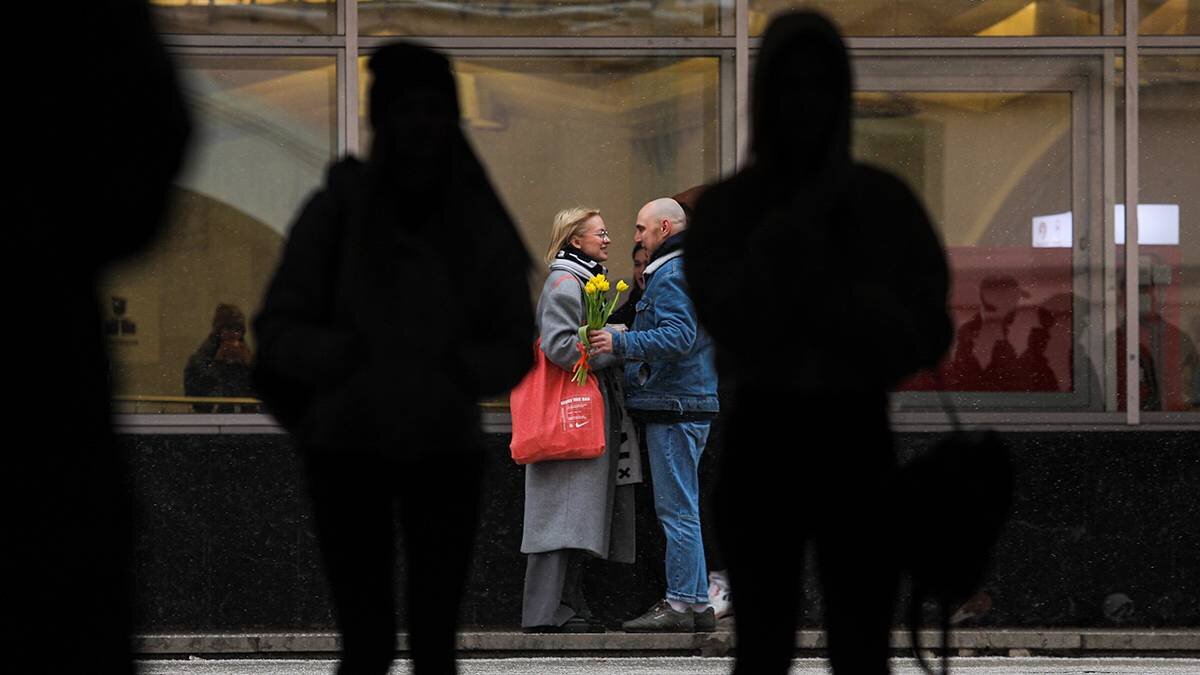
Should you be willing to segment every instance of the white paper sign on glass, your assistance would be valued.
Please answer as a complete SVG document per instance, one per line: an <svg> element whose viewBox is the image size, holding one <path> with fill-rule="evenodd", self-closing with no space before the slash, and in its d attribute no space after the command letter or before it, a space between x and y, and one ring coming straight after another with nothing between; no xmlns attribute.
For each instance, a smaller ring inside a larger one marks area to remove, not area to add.
<svg viewBox="0 0 1200 675"><path fill-rule="evenodd" d="M1180 217L1179 204L1139 204L1137 209L1138 221L1138 245L1178 245L1180 233L1179 227ZM1125 242L1125 204L1116 204L1114 226L1115 234L1115 243L1122 246Z"/></svg>
<svg viewBox="0 0 1200 675"><path fill-rule="evenodd" d="M1068 210L1067 213L1044 216L1033 216L1033 249L1069 249L1072 242L1072 216Z"/></svg>
<svg viewBox="0 0 1200 675"><path fill-rule="evenodd" d="M1032 247L1037 248L1071 248L1073 239L1073 221L1072 212L1066 212L1052 215L1036 216L1032 219Z"/></svg>

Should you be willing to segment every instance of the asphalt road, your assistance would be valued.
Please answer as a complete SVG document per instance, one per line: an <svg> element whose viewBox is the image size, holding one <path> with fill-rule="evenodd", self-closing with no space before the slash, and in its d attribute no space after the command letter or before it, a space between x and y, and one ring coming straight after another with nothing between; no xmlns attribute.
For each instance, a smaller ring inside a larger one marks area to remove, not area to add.
<svg viewBox="0 0 1200 675"><path fill-rule="evenodd" d="M724 658L672 657L645 658L541 658L465 659L460 662L460 675L724 675L730 672L732 660ZM1200 675L1200 659L1100 658L1034 658L972 657L952 660L952 672L967 675ZM208 660L193 659L189 660L157 660L140 662L140 675L333 675L336 663L331 660ZM796 659L790 675L823 675L828 673L823 659ZM893 675L918 675L922 673L910 659L893 660ZM391 671L392 675L406 675L411 672L407 661L397 661Z"/></svg>

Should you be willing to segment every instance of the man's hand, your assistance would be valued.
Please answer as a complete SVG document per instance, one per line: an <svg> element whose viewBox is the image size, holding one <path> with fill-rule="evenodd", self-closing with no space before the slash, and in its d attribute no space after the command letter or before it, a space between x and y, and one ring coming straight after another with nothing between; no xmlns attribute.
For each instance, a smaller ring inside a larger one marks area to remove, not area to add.
<svg viewBox="0 0 1200 675"><path fill-rule="evenodd" d="M594 330L588 332L590 351L592 355L609 354L613 353L613 345L612 334L606 330Z"/></svg>

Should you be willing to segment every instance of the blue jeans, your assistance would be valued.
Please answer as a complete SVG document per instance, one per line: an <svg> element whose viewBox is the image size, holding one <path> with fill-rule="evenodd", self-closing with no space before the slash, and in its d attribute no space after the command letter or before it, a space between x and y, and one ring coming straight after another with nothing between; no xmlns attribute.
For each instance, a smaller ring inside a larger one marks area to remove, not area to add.
<svg viewBox="0 0 1200 675"><path fill-rule="evenodd" d="M666 536L666 560L667 598L688 603L708 603L708 583L699 513L699 490L698 465L709 433L710 421L662 424L652 423L646 424L646 437L651 471L655 510Z"/></svg>

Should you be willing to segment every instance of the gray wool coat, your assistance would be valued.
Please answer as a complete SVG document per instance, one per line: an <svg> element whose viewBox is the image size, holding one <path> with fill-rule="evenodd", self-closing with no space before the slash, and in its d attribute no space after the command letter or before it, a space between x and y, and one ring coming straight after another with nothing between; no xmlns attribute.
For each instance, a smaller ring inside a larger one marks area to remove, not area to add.
<svg viewBox="0 0 1200 675"><path fill-rule="evenodd" d="M629 563L634 561L634 493L631 485L616 486L621 420L623 415L619 360L609 354L591 358L592 375L597 376L603 397L607 427L605 452L598 458L585 460L548 461L527 465L522 553L540 553L564 549L580 549L600 558ZM555 260L538 302L536 316L544 352L551 362L570 373L577 358L578 328L585 322L582 286L590 276L581 266Z"/></svg>

